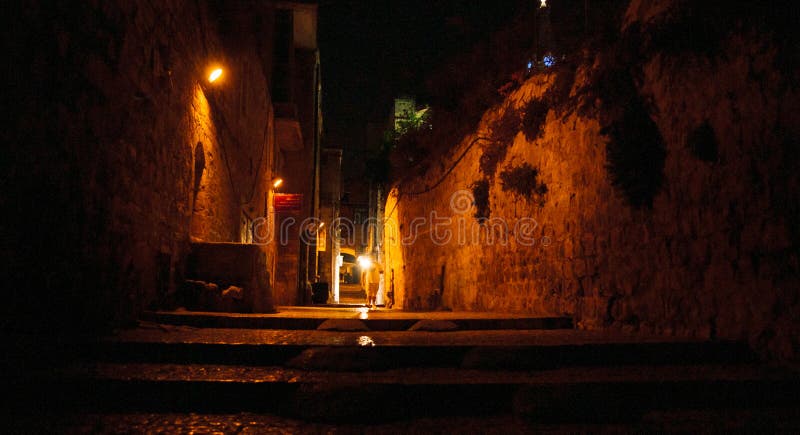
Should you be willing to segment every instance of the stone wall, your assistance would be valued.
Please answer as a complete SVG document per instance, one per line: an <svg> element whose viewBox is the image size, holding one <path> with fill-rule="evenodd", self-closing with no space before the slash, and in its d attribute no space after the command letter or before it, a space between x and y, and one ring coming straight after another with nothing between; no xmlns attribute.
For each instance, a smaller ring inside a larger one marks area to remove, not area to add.
<svg viewBox="0 0 800 435"><path fill-rule="evenodd" d="M225 299L232 299L237 312L257 313L274 312L274 308L270 286L265 253L260 246L255 244L201 242L203 243L192 243L186 273L192 285L187 287L198 287L196 283L202 283L205 289L211 287L212 291L191 294L194 298L193 303L200 308L199 311L234 311L225 306ZM228 298L224 291L234 285L233 297Z"/></svg>
<svg viewBox="0 0 800 435"><path fill-rule="evenodd" d="M1 134L11 157L2 161L3 246L1 257L9 302L3 304L3 317L9 326L58 328L118 324L134 319L144 308L167 306L183 274L190 237L210 241L241 241L243 216L253 219L264 215L273 155L272 111L265 73L270 60L245 38L260 39L254 28L227 25L238 21L253 23L253 11L239 11L231 4L218 11L218 3L169 1L153 2L26 2L8 13L15 18L4 37L7 129ZM226 70L219 84L207 84L208 69L214 62Z"/></svg>
<svg viewBox="0 0 800 435"><path fill-rule="evenodd" d="M529 138L517 128L505 152L496 153L498 131L510 110L524 114L533 100L544 100L557 74L533 75L502 104L486 113L476 131L420 177L395 187L387 203L386 270L394 270L401 285L395 300L406 309L484 310L574 316L581 329L619 328L625 331L711 338L745 339L766 354L781 358L796 358L800 312L798 268L798 186L798 129L800 125L796 71L775 68L780 50L762 33L725 37L722 52L713 58L695 53L656 53L634 61L639 75L634 87L664 143L662 178L651 204L635 206L611 180L608 151L614 132L600 128L606 114L625 110L624 101L594 99L592 76L613 60L598 54L578 69L569 97L561 108L550 107L539 137ZM522 195L504 185L501 173L526 166L539 172L533 180L547 187L544 194ZM646 25L638 19L656 19L668 9L636 1L628 12L626 26ZM488 178L489 222L477 224L475 182ZM495 173L486 175L480 160L493 153L500 156Z"/></svg>

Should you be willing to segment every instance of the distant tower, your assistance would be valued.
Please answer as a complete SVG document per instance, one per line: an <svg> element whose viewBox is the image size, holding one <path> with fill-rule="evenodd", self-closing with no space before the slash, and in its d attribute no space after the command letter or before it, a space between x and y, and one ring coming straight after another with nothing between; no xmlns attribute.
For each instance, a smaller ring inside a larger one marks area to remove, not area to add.
<svg viewBox="0 0 800 435"><path fill-rule="evenodd" d="M555 46L552 32L551 15L550 13L551 9L546 0L541 0L540 6L537 12L537 27L538 31L537 46L537 57L536 61L539 66L546 67L552 66L555 62Z"/></svg>

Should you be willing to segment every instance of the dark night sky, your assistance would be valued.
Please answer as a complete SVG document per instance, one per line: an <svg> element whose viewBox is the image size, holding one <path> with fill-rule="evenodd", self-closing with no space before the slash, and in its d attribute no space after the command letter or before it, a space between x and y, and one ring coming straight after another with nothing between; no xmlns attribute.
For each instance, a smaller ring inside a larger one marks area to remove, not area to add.
<svg viewBox="0 0 800 435"><path fill-rule="evenodd" d="M401 94L416 95L418 100L425 100L425 78L439 65L455 54L468 51L478 41L484 39L501 24L510 20L517 8L537 0L403 0L321 0L320 5L319 39L323 77L323 112L326 136L326 146L349 148L362 146L363 129L367 122L384 120L389 115L394 97Z"/></svg>

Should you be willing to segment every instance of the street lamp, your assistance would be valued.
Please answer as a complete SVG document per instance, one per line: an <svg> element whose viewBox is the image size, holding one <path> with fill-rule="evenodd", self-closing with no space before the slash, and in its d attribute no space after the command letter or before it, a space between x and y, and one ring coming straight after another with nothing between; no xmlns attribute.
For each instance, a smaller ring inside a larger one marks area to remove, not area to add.
<svg viewBox="0 0 800 435"><path fill-rule="evenodd" d="M217 80L222 76L223 72L222 68L216 68L209 74L208 79L209 83L213 83Z"/></svg>
<svg viewBox="0 0 800 435"><path fill-rule="evenodd" d="M372 266L372 262L371 258L367 255L362 255L357 258L359 265L362 270L367 270L371 268Z"/></svg>

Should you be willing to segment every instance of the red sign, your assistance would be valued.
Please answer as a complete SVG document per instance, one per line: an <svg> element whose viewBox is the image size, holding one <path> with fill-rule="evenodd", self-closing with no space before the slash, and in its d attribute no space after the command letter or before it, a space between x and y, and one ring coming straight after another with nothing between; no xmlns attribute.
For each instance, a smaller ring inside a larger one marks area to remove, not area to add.
<svg viewBox="0 0 800 435"><path fill-rule="evenodd" d="M274 208L276 212L297 211L302 210L303 196L302 194L297 194L275 193L273 200Z"/></svg>

